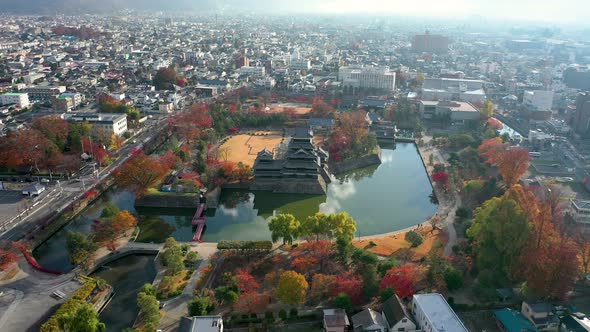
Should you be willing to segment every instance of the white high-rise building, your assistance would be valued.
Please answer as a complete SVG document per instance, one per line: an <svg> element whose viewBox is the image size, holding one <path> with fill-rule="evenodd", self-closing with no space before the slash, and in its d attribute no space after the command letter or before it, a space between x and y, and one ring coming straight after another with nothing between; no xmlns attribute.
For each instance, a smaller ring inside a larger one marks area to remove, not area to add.
<svg viewBox="0 0 590 332"><path fill-rule="evenodd" d="M532 107L536 110L541 111L550 111L552 107L553 103L554 91L536 90L531 91L525 91L523 97L523 102L524 104Z"/></svg>
<svg viewBox="0 0 590 332"><path fill-rule="evenodd" d="M382 89L390 91L394 91L395 87L396 73L387 66L381 67L340 67L338 75L338 80L341 81L343 86L350 86L358 88L367 88Z"/></svg>

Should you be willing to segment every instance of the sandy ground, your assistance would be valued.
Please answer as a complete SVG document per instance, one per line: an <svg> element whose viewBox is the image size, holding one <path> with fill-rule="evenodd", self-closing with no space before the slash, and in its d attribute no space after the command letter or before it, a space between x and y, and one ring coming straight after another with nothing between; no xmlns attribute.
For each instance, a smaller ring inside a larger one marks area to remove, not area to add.
<svg viewBox="0 0 590 332"><path fill-rule="evenodd" d="M311 107L304 106L303 104L289 103L286 103L282 104L271 104L267 106L270 108L270 112L275 113L280 113L284 112L288 109L292 109L294 110L296 114L301 115L309 113L311 111Z"/></svg>
<svg viewBox="0 0 590 332"><path fill-rule="evenodd" d="M353 245L359 248L367 248L367 250L382 256L389 256L401 249L406 248L410 248L410 243L405 240L405 232L403 231L398 233L388 235L384 237L378 237L363 239L361 241L355 240L351 241ZM431 232L431 226L425 226L417 231L424 237L424 242L416 248L412 248L413 254L413 260L419 260L427 255L433 246L437 243L447 244L448 238L445 232L437 231ZM376 245L372 247L370 245L371 241Z"/></svg>
<svg viewBox="0 0 590 332"><path fill-rule="evenodd" d="M279 132L261 131L256 132L252 132L252 134L269 134L264 136L257 136L246 134L241 134L233 136L219 147L219 159L224 160L231 161L236 163L241 162L246 165L253 166L257 153L266 148L272 151L282 140L282 136Z"/></svg>

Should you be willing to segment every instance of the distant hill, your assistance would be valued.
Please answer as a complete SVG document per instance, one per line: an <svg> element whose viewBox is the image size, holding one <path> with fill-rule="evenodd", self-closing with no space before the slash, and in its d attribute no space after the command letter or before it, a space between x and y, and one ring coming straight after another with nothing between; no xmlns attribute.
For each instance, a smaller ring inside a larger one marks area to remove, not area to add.
<svg viewBox="0 0 590 332"><path fill-rule="evenodd" d="M0 0L0 14L4 13L17 14L37 14L42 15L65 14L84 14L88 13L109 14L116 14L117 11L123 9L134 9L152 11L192 11L199 12L216 10L219 1L211 0Z"/></svg>

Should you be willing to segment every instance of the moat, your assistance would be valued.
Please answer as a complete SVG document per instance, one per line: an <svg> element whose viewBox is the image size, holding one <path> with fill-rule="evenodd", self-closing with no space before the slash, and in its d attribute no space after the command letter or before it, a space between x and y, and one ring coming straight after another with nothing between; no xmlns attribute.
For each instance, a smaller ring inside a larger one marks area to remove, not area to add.
<svg viewBox="0 0 590 332"><path fill-rule="evenodd" d="M278 213L290 213L301 219L318 212L332 213L346 211L357 221L358 235L365 236L391 232L421 223L436 212L437 206L431 200L432 188L415 144L399 143L394 148L382 147L382 165L361 169L340 175L329 184L326 195L279 194L270 192L258 191L224 190L221 195L219 208L207 210L207 226L203 238L204 242L215 242L221 240L251 240L270 239L267 223L269 218ZM111 201L122 209L126 209L139 214L139 226L145 234L139 234L148 242L159 242L171 235L180 241L190 241L192 234L191 218L194 212L192 209L166 209L154 208L134 210L134 195L124 190L116 189L109 192L70 223L34 251L34 255L41 265L51 269L68 270L72 268L65 249L66 230L88 233L93 220L99 216L105 203Z"/></svg>

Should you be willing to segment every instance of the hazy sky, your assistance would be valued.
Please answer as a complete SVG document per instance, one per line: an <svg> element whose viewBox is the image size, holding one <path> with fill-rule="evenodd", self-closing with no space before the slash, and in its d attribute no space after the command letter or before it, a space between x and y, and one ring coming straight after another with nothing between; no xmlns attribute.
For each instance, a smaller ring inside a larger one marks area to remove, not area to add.
<svg viewBox="0 0 590 332"><path fill-rule="evenodd" d="M552 21L562 23L588 23L590 19L590 0L300 0L296 1L288 0L281 0L267 1L261 0L260 4L266 3L266 9L286 10L296 13L306 12L329 13L340 13L344 14L351 13L391 14L415 16L444 17L484 16L492 18L512 19L534 21ZM232 0L226 1L227 4L231 4ZM251 0L245 2L256 3ZM256 8L259 6L253 6L249 8Z"/></svg>

